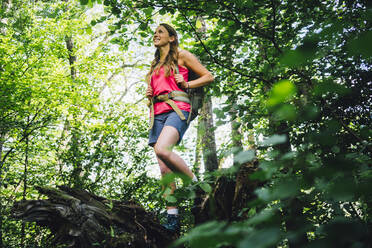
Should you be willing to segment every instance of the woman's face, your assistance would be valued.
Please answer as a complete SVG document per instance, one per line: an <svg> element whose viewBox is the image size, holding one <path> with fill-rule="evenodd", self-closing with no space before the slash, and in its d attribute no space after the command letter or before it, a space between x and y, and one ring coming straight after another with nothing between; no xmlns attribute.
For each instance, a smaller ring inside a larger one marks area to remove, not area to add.
<svg viewBox="0 0 372 248"><path fill-rule="evenodd" d="M169 36L169 32L167 30L164 26L161 25L156 28L153 38L153 42L155 47L160 47L165 46L174 41L174 36Z"/></svg>

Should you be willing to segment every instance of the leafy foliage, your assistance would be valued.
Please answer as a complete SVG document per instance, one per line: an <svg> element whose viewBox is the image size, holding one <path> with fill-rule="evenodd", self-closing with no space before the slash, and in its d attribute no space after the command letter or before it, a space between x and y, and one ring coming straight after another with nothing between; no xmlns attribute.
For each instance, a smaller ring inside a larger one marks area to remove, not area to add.
<svg viewBox="0 0 372 248"><path fill-rule="evenodd" d="M147 177L143 168L149 164L149 150L144 143L146 135L146 114L142 107L110 101L104 102L99 94L111 72L120 70L119 55L112 57L112 46L120 46L119 51L129 57L133 42L147 47L151 42L152 28L156 23L156 18L167 16L180 32L181 44L194 53L216 75L216 82L209 87L209 93L221 103L214 109L218 126L232 121L241 134L241 147L237 148L233 142L220 145L220 155L236 151L234 165L227 173L237 173L239 165L255 159L259 160L259 169L249 178L264 182L255 192L257 198L247 204L241 212L246 218L234 222L212 221L193 228L191 219L187 219L186 227L190 229L176 244L187 243L191 247L273 247L369 247L372 227L371 184L371 47L371 4L366 0L322 1L265 1L239 0L225 1L145 0L139 1L81 0L68 3L64 1L29 3L17 1L10 7L4 5L0 13L0 110L0 174L2 226L2 242L7 245L17 247L19 241L21 224L12 222L6 213L10 202L22 197L21 184L26 173L28 185L67 184L87 188L93 192L116 198L132 197L141 202L149 209L158 211L164 203L160 199L160 187L153 178ZM37 242L47 244L45 232L29 224L24 244L37 246ZM64 41L67 36L75 38L74 54L78 57L75 67L79 73L76 79L70 77L69 51ZM195 187L189 184L167 199L171 202L193 199ZM106 14L86 20L85 9L96 5L104 6ZM89 39L96 35L106 37L109 42L101 42L97 49ZM212 183L207 181L196 185L210 194ZM103 23L109 28L104 35L95 30ZM37 197L37 192L27 187L27 198ZM206 22L207 30L201 31L200 17ZM28 172L24 170L25 156L29 157ZM229 119L227 113L234 112L234 118ZM186 201L185 212L191 204ZM30 137L30 143L26 144L26 137ZM95 51L87 52L86 46ZM138 65L139 70L147 66Z"/></svg>

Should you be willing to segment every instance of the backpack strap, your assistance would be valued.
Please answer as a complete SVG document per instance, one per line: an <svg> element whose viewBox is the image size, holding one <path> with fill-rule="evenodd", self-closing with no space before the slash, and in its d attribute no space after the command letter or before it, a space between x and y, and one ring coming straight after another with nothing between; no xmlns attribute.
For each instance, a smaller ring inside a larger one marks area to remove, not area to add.
<svg viewBox="0 0 372 248"><path fill-rule="evenodd" d="M186 120L185 116L179 108L174 101L179 101L188 103L191 105L190 110L189 116L187 120L188 125L191 119L192 103L192 102L188 93L181 91L175 90L167 94L155 96L150 99L151 114L150 119L150 128L151 130L154 124L154 104L157 102L165 102L172 107L173 110L177 113L181 120ZM179 74L179 67L177 64L176 70L176 74Z"/></svg>
<svg viewBox="0 0 372 248"><path fill-rule="evenodd" d="M175 101L180 101L192 104L186 92L176 90L166 94L155 96L150 100L151 108L151 116L150 129L152 129L154 122L154 117L155 119L154 112L154 104L157 102L165 102L172 107L173 110L177 113L181 120L186 120L185 116L176 104Z"/></svg>
<svg viewBox="0 0 372 248"><path fill-rule="evenodd" d="M193 101L192 102L191 97L189 93L187 97L188 99L188 101L187 101L190 105L190 112L187 120L187 124L189 124L191 119L193 106L192 107ZM177 65L176 68L176 74L179 74L179 65ZM190 90L189 88L188 90Z"/></svg>

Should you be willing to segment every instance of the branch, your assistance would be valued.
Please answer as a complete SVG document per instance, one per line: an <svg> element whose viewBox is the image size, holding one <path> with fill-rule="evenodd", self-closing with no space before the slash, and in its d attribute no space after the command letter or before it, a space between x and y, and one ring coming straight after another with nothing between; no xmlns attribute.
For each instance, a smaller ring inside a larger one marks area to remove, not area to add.
<svg viewBox="0 0 372 248"><path fill-rule="evenodd" d="M139 83L143 81L137 81L131 84L127 87L126 87L124 91L118 100L119 101L121 101L128 92L130 88Z"/></svg>
<svg viewBox="0 0 372 248"><path fill-rule="evenodd" d="M146 98L148 97L145 96L143 97L134 103L134 105L137 105L138 104Z"/></svg>
<svg viewBox="0 0 372 248"><path fill-rule="evenodd" d="M219 3L224 6L227 11L229 11L233 18L230 18L226 16L220 15L219 16L229 20L232 20L238 23L242 26L255 33L259 36L263 38L269 39L270 40L271 38L263 32L260 32L260 31L256 29L251 27L252 26L244 22L241 22L240 20L233 11L233 10L232 6L227 6L224 1L220 1Z"/></svg>
<svg viewBox="0 0 372 248"><path fill-rule="evenodd" d="M197 31L185 14L184 14L180 11L181 14L188 23L192 29L196 36L199 42L200 42L204 49L212 59L215 63L225 68L242 76L247 78L260 80L265 82L268 83L270 82L266 80L265 79L254 76L249 75L235 69L224 64L212 55L212 54L208 49L204 43L201 39Z"/></svg>
<svg viewBox="0 0 372 248"><path fill-rule="evenodd" d="M32 129L28 132L24 132L23 137L16 143L20 143L24 140L32 133L36 130L47 126L45 125L49 119L46 119L46 121L44 121L44 124L40 126L38 126ZM42 111L43 107L40 107L37 111L33 117L27 124L25 127L26 130L33 124L36 118L40 113ZM10 153L14 151L15 147L14 146L8 151L7 152L2 159L1 163L0 172L2 169L6 159L10 154Z"/></svg>
<svg viewBox="0 0 372 248"><path fill-rule="evenodd" d="M272 41L270 36L256 29L251 27L248 23L244 22L242 22L234 15L233 14L233 18L217 13L219 12L214 12L212 17L219 17L223 19L230 20L235 21L233 22L238 22L240 25L256 34L259 37L267 39L271 41ZM181 10L184 11L194 11L205 14L210 17L210 15L206 10L195 7L191 7L189 6L185 7L177 5L171 6L170 5L166 6L159 4L152 4L148 3L147 5L139 6L138 7L139 9L144 8L151 7L168 9L172 9L177 8L181 14ZM227 11L231 11L231 8L225 5ZM224 4L223 2L219 2L220 4Z"/></svg>

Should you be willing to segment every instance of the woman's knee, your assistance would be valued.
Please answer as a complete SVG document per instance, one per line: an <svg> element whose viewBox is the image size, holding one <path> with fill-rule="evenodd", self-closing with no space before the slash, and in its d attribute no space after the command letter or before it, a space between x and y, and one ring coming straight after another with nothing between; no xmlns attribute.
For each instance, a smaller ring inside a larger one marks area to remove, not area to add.
<svg viewBox="0 0 372 248"><path fill-rule="evenodd" d="M168 160L168 158L169 158L171 154L171 150L169 148L162 146L156 145L155 143L154 149L156 156L163 160Z"/></svg>
<svg viewBox="0 0 372 248"><path fill-rule="evenodd" d="M167 166L163 165L160 165L159 163L160 172L163 177L164 175L172 172Z"/></svg>

